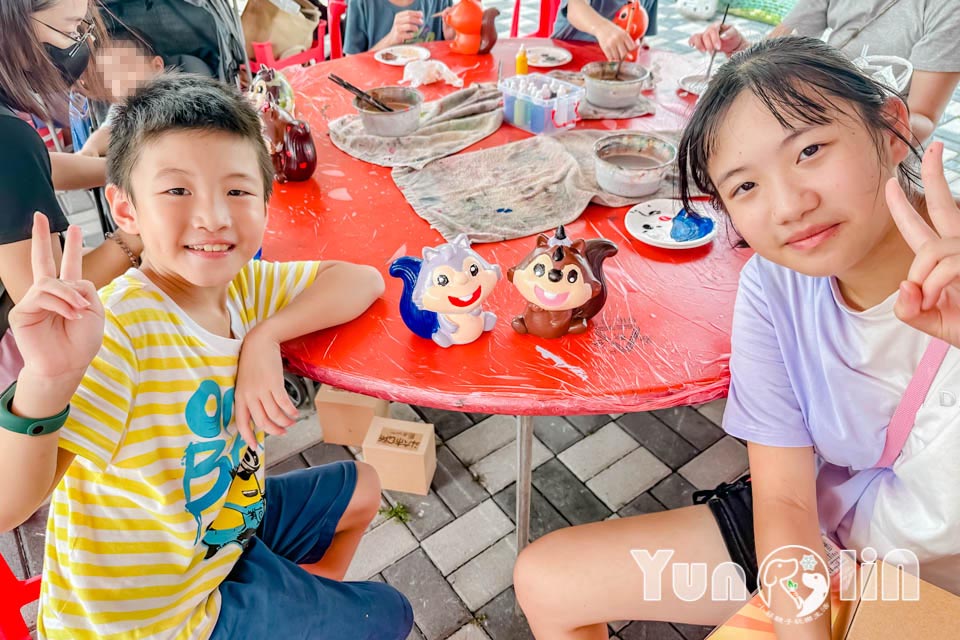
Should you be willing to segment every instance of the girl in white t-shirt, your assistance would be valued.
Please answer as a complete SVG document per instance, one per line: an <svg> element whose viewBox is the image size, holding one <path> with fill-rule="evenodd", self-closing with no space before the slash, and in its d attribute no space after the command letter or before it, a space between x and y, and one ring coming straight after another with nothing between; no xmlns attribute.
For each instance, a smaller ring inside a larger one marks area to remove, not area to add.
<svg viewBox="0 0 960 640"><path fill-rule="evenodd" d="M752 476L694 496L695 506L558 530L534 542L521 553L515 571L516 594L537 639L606 639L608 620L642 620L717 625L736 611L758 583L778 617L777 638L829 638L829 615L821 609L805 622L818 579L804 574L815 555L825 556L821 531L851 550L870 548L897 564L918 558L921 577L960 594L960 430L955 428L960 390L960 347L960 214L943 176L941 143L930 145L923 158L924 197L907 161L915 152L905 102L865 76L834 49L812 38L789 37L766 41L734 56L715 76L696 109L679 145L678 162L685 207L695 187L709 195L756 254L743 268L733 320L730 393L724 418L725 431L747 441ZM909 435L900 450L887 428L928 347L942 359L931 368L923 405L904 412ZM708 582L705 595L698 595L695 576L727 577L734 568L733 589L721 600Z"/></svg>

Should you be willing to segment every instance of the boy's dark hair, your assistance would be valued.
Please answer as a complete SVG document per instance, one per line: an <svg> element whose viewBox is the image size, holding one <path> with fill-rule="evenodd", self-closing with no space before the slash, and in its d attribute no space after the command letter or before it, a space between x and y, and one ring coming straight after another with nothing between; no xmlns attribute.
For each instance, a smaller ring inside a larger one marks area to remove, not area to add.
<svg viewBox="0 0 960 640"><path fill-rule="evenodd" d="M212 79L194 74L174 73L162 73L137 90L117 111L112 124L107 163L108 182L115 184L132 197L131 174L143 146L163 134L174 131L194 130L204 132L221 132L242 137L254 146L264 184L264 199L268 200L272 191L274 168L261 132L261 122L252 104L233 87Z"/></svg>
<svg viewBox="0 0 960 640"><path fill-rule="evenodd" d="M879 158L881 137L884 131L892 132L919 158L918 146L899 131L883 110L886 100L894 96L904 100L901 95L864 74L838 50L817 39L797 36L767 39L733 56L710 81L682 135L678 150L679 189L684 208L692 210L693 185L711 198L712 204L720 210L724 210L721 198L708 173L708 163L715 150L716 137L731 106L741 93L748 90L761 101L782 126L791 130L797 121L812 125L824 125L833 122L837 113L858 116L875 141ZM902 184L919 185L919 175L906 161L898 166ZM852 105L856 113L848 113Z"/></svg>
<svg viewBox="0 0 960 640"><path fill-rule="evenodd" d="M156 49L151 39L143 32L127 25L123 25L119 30L111 34L111 45L123 47L131 47L136 49L141 56L152 58L157 56Z"/></svg>

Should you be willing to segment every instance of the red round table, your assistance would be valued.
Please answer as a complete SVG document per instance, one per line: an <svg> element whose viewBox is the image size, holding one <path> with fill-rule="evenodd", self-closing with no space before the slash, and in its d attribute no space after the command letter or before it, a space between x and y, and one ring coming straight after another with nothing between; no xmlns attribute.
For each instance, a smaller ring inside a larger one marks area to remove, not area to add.
<svg viewBox="0 0 960 640"><path fill-rule="evenodd" d="M423 247L444 243L444 239L413 211L391 179L389 169L359 161L334 147L327 134L329 121L352 111L350 95L325 78L331 71L363 89L399 83L403 68L384 65L366 53L308 67L283 70L297 93L297 116L310 124L317 147L318 167L311 181L278 185L271 201L263 257L274 260L340 259L377 266L386 279L386 293L364 316L348 324L292 341L283 348L291 370L341 388L391 400L452 410L517 415L519 419L518 543L525 545L533 416L633 412L709 401L725 395L729 380L730 327L738 274L749 253L732 248L733 238L722 225L716 241L706 247L682 251L656 249L628 236L623 221L625 210L591 205L577 221L566 226L569 238L606 237L619 245L619 254L605 262L609 299L587 333L551 341L513 332L509 321L526 303L504 278L484 306L500 318L496 328L471 344L445 349L408 331L397 310L402 282L386 274L391 261L402 255L420 256ZM694 102L676 89L679 77L696 70L688 58L661 51L645 51L638 62L655 70L657 114L629 120L583 121L577 126L606 129L682 129ZM442 60L468 84L496 80L499 62L504 76L513 75L519 40L500 40L490 56L454 55L444 41L427 45L434 59ZM506 271L534 247L533 237L474 246L481 255ZM573 60L562 69L573 70L603 57L596 44L557 42L572 52ZM461 154L523 139L530 135L505 123L498 131ZM441 83L419 88L429 101L456 89ZM527 47L551 41L526 40Z"/></svg>

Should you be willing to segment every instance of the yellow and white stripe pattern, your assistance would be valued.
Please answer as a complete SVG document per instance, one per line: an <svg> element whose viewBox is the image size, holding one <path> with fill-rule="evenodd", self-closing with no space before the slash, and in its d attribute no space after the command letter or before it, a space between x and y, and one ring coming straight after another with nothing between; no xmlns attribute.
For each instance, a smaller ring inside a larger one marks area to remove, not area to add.
<svg viewBox="0 0 960 640"><path fill-rule="evenodd" d="M78 455L54 493L48 522L38 631L41 637L58 640L96 638L209 638L221 608L218 587L240 557L241 545L262 517L263 465L257 452L247 452L232 423L233 393L242 338L254 326L283 307L315 280L318 262L273 263L252 260L229 285L228 300L234 339L217 336L201 328L140 272L133 269L100 291L106 312L105 340L72 402L70 419L61 431L60 446Z"/></svg>

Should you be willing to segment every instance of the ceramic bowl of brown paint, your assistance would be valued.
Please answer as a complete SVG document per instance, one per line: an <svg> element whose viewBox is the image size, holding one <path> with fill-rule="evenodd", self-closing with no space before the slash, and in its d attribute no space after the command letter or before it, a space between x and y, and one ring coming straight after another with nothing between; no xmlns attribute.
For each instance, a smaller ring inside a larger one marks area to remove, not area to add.
<svg viewBox="0 0 960 640"><path fill-rule="evenodd" d="M399 137L413 133L419 128L423 97L420 92L412 88L396 86L388 86L369 90L368 94L395 110L391 112L383 112L357 98L353 99L353 106L357 111L366 132L374 136L389 137Z"/></svg>
<svg viewBox="0 0 960 640"><path fill-rule="evenodd" d="M597 181L601 188L610 193L626 197L637 197L649 195L657 191L676 158L676 146L665 139L654 135L643 133L620 133L603 137L594 144L594 157Z"/></svg>
<svg viewBox="0 0 960 640"><path fill-rule="evenodd" d="M636 63L603 61L587 63L581 70L584 80L587 101L595 106L614 109L630 107L638 101L641 93L647 87L651 77L651 71Z"/></svg>

